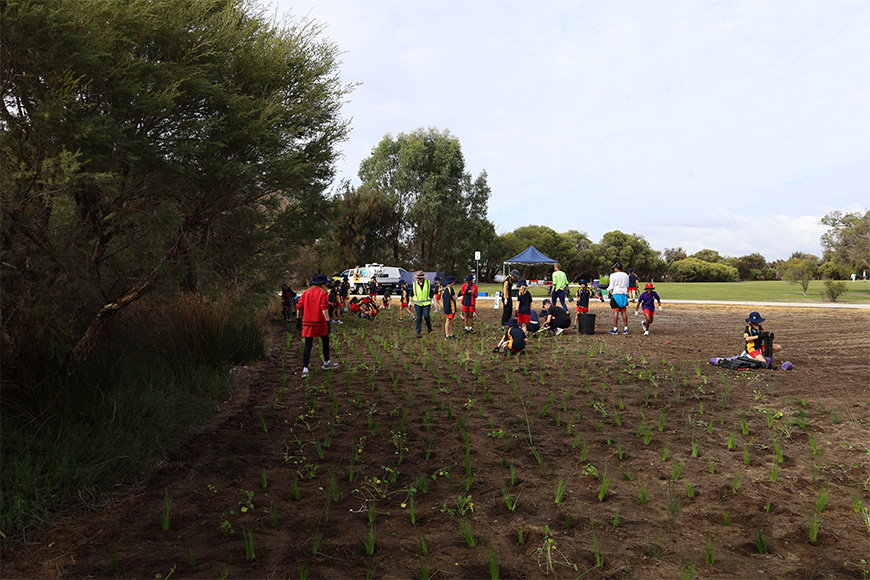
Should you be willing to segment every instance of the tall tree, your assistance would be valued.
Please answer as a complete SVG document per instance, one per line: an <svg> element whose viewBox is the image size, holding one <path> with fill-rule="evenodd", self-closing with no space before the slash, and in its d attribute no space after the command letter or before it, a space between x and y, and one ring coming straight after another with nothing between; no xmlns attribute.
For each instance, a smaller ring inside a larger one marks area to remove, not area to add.
<svg viewBox="0 0 870 580"><path fill-rule="evenodd" d="M339 84L337 47L321 37L321 27L307 20L274 26L252 0L8 0L0 4L2 80L0 87L0 157L2 164L3 327L18 344L46 344L59 359L77 361L85 357L112 314L159 286L189 289L220 286L256 291L274 283L289 248L314 237L323 223L324 191L333 176L336 145L346 137L348 124L340 118L340 106L350 87Z"/></svg>
<svg viewBox="0 0 870 580"><path fill-rule="evenodd" d="M484 170L475 180L467 171L459 140L447 131L419 129L409 134L403 133L394 138L389 134L372 150L372 154L361 163L359 175L363 185L392 203L397 219L391 226L390 235L393 245L393 261L402 261L401 248L406 247L409 253L408 260L413 266L431 270L465 268L475 249L483 246L494 231L486 218L490 190Z"/></svg>
<svg viewBox="0 0 870 580"><path fill-rule="evenodd" d="M640 279L646 279L652 277L654 273L662 269L658 252L652 249L644 237L636 234L628 234L615 230L604 234L600 243L592 246L592 251L597 255L599 273L605 275L611 272L614 263L621 262L624 268L633 268Z"/></svg>
<svg viewBox="0 0 870 580"><path fill-rule="evenodd" d="M825 251L826 260L847 268L854 272L860 273L870 267L870 211L866 211L863 215L859 212L845 213L834 211L822 218L821 223L831 228L821 238L821 243Z"/></svg>

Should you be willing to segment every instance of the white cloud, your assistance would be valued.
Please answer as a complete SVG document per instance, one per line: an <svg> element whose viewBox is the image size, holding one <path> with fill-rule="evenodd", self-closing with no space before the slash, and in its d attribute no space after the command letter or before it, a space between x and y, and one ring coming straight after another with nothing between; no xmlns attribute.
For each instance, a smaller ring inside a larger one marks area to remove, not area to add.
<svg viewBox="0 0 870 580"><path fill-rule="evenodd" d="M730 256L759 251L769 259L787 257L794 251L820 252L818 219L828 211L868 203L870 111L870 3L849 0L780 2L771 0L720 2L675 0L522 4L518 2L397 2L389 0L277 0L278 12L292 11L327 24L326 35L344 50L342 72L344 82L362 82L344 111L353 121L353 132L338 167L341 177L355 179L359 164L383 136L430 126L448 130L460 139L468 168L474 174L486 168L493 191L489 216L501 232L532 223L587 232L595 239L614 229L644 235L654 247L710 247Z"/></svg>

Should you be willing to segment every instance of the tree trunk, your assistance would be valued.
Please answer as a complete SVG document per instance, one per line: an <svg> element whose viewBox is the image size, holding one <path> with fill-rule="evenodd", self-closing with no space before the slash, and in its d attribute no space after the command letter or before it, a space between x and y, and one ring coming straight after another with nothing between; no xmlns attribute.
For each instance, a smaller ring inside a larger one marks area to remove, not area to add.
<svg viewBox="0 0 870 580"><path fill-rule="evenodd" d="M67 372L70 373L87 358L93 348L107 321L123 308L147 294L152 290L159 277L158 270L154 269L147 279L136 285L115 301L104 305L95 316L84 334L77 342L73 350L73 356Z"/></svg>

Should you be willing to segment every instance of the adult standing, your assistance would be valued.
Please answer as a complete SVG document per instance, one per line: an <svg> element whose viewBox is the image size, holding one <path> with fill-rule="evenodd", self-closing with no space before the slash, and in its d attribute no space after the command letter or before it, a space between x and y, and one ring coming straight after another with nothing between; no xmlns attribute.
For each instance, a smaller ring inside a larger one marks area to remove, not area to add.
<svg viewBox="0 0 870 580"><path fill-rule="evenodd" d="M565 300L566 292L568 288L568 280L566 274L561 269L560 263L556 263L554 266L552 293L552 300L554 304L561 302L562 309L567 313L568 311Z"/></svg>
<svg viewBox="0 0 870 580"><path fill-rule="evenodd" d="M618 334L617 326L618 322L619 314L622 313L623 321L623 334L628 335L629 333L626 309L628 302L629 275L622 271L623 266L618 261L613 267L613 272L610 277L608 288L608 292L611 296L610 301L613 314L613 328L609 334Z"/></svg>
<svg viewBox="0 0 870 580"><path fill-rule="evenodd" d="M330 360L329 334L329 305L328 294L324 287L328 281L326 275L318 273L312 281L310 286L301 296L297 305L298 315L302 322L302 336L304 341L302 378L308 377L311 352L313 345L313 340L316 336L321 338L323 351L323 362L322 369L327 370L333 370L338 368L339 364Z"/></svg>
<svg viewBox="0 0 870 580"><path fill-rule="evenodd" d="M513 315L512 295L511 293L513 284L518 280L520 274L518 270L512 269L508 277L507 276L503 283L502 293L503 309L501 321L501 326L506 327L508 321Z"/></svg>
<svg viewBox="0 0 870 580"><path fill-rule="evenodd" d="M415 281L412 286L412 296L414 304L416 317L416 338L421 338L422 323L425 318L428 333L432 332L430 312L432 301L432 292L431 283L425 279L425 273L419 270L415 275Z"/></svg>

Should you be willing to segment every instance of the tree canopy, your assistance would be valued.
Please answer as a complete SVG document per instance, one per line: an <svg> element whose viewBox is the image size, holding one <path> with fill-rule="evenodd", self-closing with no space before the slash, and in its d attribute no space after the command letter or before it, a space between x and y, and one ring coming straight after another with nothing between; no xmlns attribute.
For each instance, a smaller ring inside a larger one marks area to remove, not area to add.
<svg viewBox="0 0 870 580"><path fill-rule="evenodd" d="M859 212L845 213L838 211L833 211L822 218L821 223L831 228L821 238L821 244L825 251L825 259L859 274L870 267L870 211L866 211L863 215Z"/></svg>
<svg viewBox="0 0 870 580"><path fill-rule="evenodd" d="M401 133L397 137L385 136L368 157L361 162L359 173L363 188L389 202L394 210L387 217L393 260L417 268L455 271L464 270L472 264L474 252L479 251L494 235L494 228L487 218L487 208L490 192L485 170L474 179L467 171L459 140L447 131L417 129L409 134Z"/></svg>
<svg viewBox="0 0 870 580"><path fill-rule="evenodd" d="M0 149L2 164L2 239L4 327L19 344L47 341L58 357L84 357L109 316L159 286L185 290L224 287L257 291L273 283L290 247L314 237L322 227L326 202L323 190L332 182L337 144L346 138L348 125L340 116L341 102L352 87L339 84L336 46L321 37L321 27L306 20L274 25L251 0L9 0L2 3L2 91Z"/></svg>

